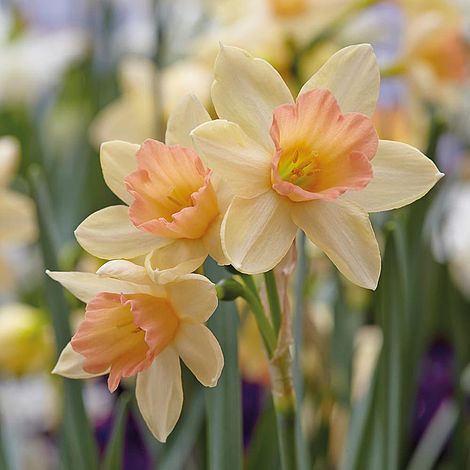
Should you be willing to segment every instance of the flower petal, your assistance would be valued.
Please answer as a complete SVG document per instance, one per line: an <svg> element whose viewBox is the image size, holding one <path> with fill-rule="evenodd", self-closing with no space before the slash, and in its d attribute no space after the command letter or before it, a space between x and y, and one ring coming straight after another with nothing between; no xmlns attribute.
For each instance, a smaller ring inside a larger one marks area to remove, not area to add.
<svg viewBox="0 0 470 470"><path fill-rule="evenodd" d="M201 240L179 239L166 246L155 250L146 258L145 265L149 274L154 281L160 284L165 284L173 281L181 275L191 273L201 266L207 257L208 252Z"/></svg>
<svg viewBox="0 0 470 470"><path fill-rule="evenodd" d="M50 277L60 283L75 296L80 300L86 303L90 301L100 293L104 292L117 293L148 293L150 294L154 291L148 286L90 273L78 272L57 272L45 271Z"/></svg>
<svg viewBox="0 0 470 470"><path fill-rule="evenodd" d="M5 189L0 192L0 242L6 242L14 244L26 243L31 241L35 238L37 231L35 216L35 209L33 201L22 194Z"/></svg>
<svg viewBox="0 0 470 470"><path fill-rule="evenodd" d="M297 229L290 216L291 207L294 203L289 203L287 199L279 196L273 191L269 191L252 199L234 198L223 221L221 230L224 252L235 268L244 273L254 274L268 271L278 264L288 251L295 237Z"/></svg>
<svg viewBox="0 0 470 470"><path fill-rule="evenodd" d="M175 109L171 113L168 119L165 141L166 145L173 145L178 144L186 147L193 148L193 143L190 135L191 131L201 124L211 120L210 116L205 108L195 95L187 95Z"/></svg>
<svg viewBox="0 0 470 470"><path fill-rule="evenodd" d="M261 194L269 188L271 183L271 154L255 141L248 137L239 125L223 120L215 120L202 124L191 133L196 149L207 166L226 181L235 195L248 198Z"/></svg>
<svg viewBox="0 0 470 470"><path fill-rule="evenodd" d="M183 391L182 387L180 361L178 354L172 347L168 347L157 356L150 367L144 371L138 374L136 384L136 399L143 418L154 436L161 442L165 442L178 420L181 413L183 401Z"/></svg>
<svg viewBox="0 0 470 470"><path fill-rule="evenodd" d="M54 374L73 379L84 379L96 377L106 374L109 370L105 370L101 373L95 374L91 374L83 370L84 357L73 349L70 342L69 342L60 355L57 363L52 372Z"/></svg>
<svg viewBox="0 0 470 470"><path fill-rule="evenodd" d="M315 89L328 89L334 94L342 112L359 112L371 117L374 112L379 93L380 81L380 74L378 64L372 47L367 44L360 44L346 47L334 54L305 84L299 94Z"/></svg>
<svg viewBox="0 0 470 470"><path fill-rule="evenodd" d="M293 220L306 234L311 241L326 253L342 274L357 285L370 289L375 289L380 275L381 263L379 248L368 215L359 207L339 199L334 201L313 201L297 204L293 207L292 214Z"/></svg>
<svg viewBox="0 0 470 470"><path fill-rule="evenodd" d="M373 171L373 178L364 190L348 192L344 197L362 206L367 212L374 212L395 209L411 203L425 195L443 175L432 161L415 148L407 144L400 142L381 140L375 157L372 161Z"/></svg>
<svg viewBox="0 0 470 470"><path fill-rule="evenodd" d="M203 239L203 243L207 250L209 255L220 265L225 265L230 264L224 253L222 248L221 237L221 225L223 221L223 215L219 215L219 216L212 224L207 231Z"/></svg>
<svg viewBox="0 0 470 470"><path fill-rule="evenodd" d="M210 387L216 386L224 365L224 357L220 346L216 338L205 325L183 322L180 326L177 334L174 340L174 344L181 358L186 365L203 385Z"/></svg>
<svg viewBox="0 0 470 470"><path fill-rule="evenodd" d="M114 140L115 141L104 142L100 148L100 160L104 179L109 188L124 202L128 204L132 203L133 198L127 190L124 182L124 178L137 169L136 154L140 147L139 145L122 141Z"/></svg>
<svg viewBox="0 0 470 470"><path fill-rule="evenodd" d="M168 297L175 311L182 319L186 318L196 322L204 322L208 320L217 307L218 301L215 285L210 280L203 276L198 274L188 274L179 277L176 281L169 283L165 285Z"/></svg>
<svg viewBox="0 0 470 470"><path fill-rule="evenodd" d="M154 249L169 243L169 241L153 234L136 228L130 220L127 206L112 206L100 210L92 214L83 221L75 231L75 235L80 245L91 254L100 258L106 259L121 258L130 259L150 252Z"/></svg>
<svg viewBox="0 0 470 470"><path fill-rule="evenodd" d="M239 124L246 134L264 147L269 151L273 151L273 144L269 134L269 128L271 127L273 110L280 105L293 102L292 96L287 86L277 71L267 62L261 59L251 57L246 51L235 47L222 46L216 60L214 69L215 79L212 89L212 99L216 110L219 117Z"/></svg>
<svg viewBox="0 0 470 470"><path fill-rule="evenodd" d="M104 264L97 270L96 274L116 278L122 280L140 284L145 284L150 282L146 269L142 266L127 260L118 259L109 261Z"/></svg>

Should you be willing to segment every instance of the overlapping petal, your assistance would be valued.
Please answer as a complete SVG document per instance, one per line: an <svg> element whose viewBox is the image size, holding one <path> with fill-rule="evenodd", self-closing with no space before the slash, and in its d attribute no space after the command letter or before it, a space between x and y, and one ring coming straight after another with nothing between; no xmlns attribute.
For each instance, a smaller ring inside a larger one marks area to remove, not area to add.
<svg viewBox="0 0 470 470"><path fill-rule="evenodd" d="M175 347L181 358L201 383L206 386L213 387L216 385L222 371L224 363L223 353L217 340L210 330L206 326L199 324L185 323L180 326L175 341Z"/></svg>
<svg viewBox="0 0 470 470"><path fill-rule="evenodd" d="M315 89L329 89L334 95L343 113L350 112L357 112L362 113L370 117L374 112L379 93L380 81L380 74L378 64L372 47L368 43L346 47L336 53L305 83L299 94Z"/></svg>
<svg viewBox="0 0 470 470"><path fill-rule="evenodd" d="M192 133L196 149L205 163L227 182L236 196L249 198L258 195L266 191L270 186L270 169L271 155L267 150L245 134L240 125L224 120L214 120L199 126Z"/></svg>
<svg viewBox="0 0 470 470"><path fill-rule="evenodd" d="M359 286L375 290L379 278L381 265L379 248L370 222L367 213L357 206L339 199L335 201L315 201L300 203L292 206L292 217L294 221L306 234L311 241L326 253L342 274Z"/></svg>
<svg viewBox="0 0 470 470"><path fill-rule="evenodd" d="M277 71L267 62L261 59L251 57L246 51L235 47L222 46L215 63L214 73L215 79L212 89L212 99L217 113L220 118L235 122L242 128L247 135L263 146L270 152L273 148L273 144L269 136L269 130L272 120L272 113L275 108L280 105L293 102L293 98L287 86Z"/></svg>
<svg viewBox="0 0 470 470"><path fill-rule="evenodd" d="M297 229L290 216L291 204L270 189L265 193L252 199L234 198L226 214L222 227L222 244L226 255L236 269L245 273L254 274L268 271L278 264L288 251L294 239Z"/></svg>
<svg viewBox="0 0 470 470"><path fill-rule="evenodd" d="M183 392L181 378L181 373L180 360L178 354L174 348L170 346L157 356L150 367L144 371L138 374L136 384L136 397L139 408L144 419L147 425L153 434L159 441L164 442L173 429L181 413L183 401Z"/></svg>
<svg viewBox="0 0 470 470"><path fill-rule="evenodd" d="M111 206L100 210L92 214L81 223L75 232L76 239L84 249L93 255L104 259L123 258L130 259L150 252L155 248L166 245L169 241L153 234L136 228L129 219L128 211L128 207L124 206Z"/></svg>
<svg viewBox="0 0 470 470"><path fill-rule="evenodd" d="M103 373L93 374L84 371L83 368L84 357L73 349L70 341L60 354L60 355L57 363L52 371L53 374L61 375L61 376L73 379L84 379L96 377L108 373L108 370L103 370Z"/></svg>
<svg viewBox="0 0 470 470"><path fill-rule="evenodd" d="M211 120L210 116L205 108L195 95L187 95L182 101L174 110L170 115L167 124L167 128L165 138L166 145L174 145L178 144L182 146L192 148L193 144L192 140L190 136L191 131L201 124Z"/></svg>
<svg viewBox="0 0 470 470"><path fill-rule="evenodd" d="M175 310L182 319L188 319L195 322L204 322L208 320L217 307L218 301L217 295L214 284L210 280L203 276L198 274L188 274L179 277L176 281L165 286L167 291L168 296Z"/></svg>
<svg viewBox="0 0 470 470"><path fill-rule="evenodd" d="M400 142L381 140L375 157L372 162L374 177L365 189L356 192L351 190L344 197L355 202L369 212L383 211L398 208L411 203L425 195L443 175L432 161L415 148L407 144Z"/></svg>
<svg viewBox="0 0 470 470"><path fill-rule="evenodd" d="M60 283L75 296L80 300L86 303L90 301L100 293L103 292L126 293L153 293L150 286L135 283L105 276L91 273L77 272L57 272L45 271L50 277Z"/></svg>
<svg viewBox="0 0 470 470"><path fill-rule="evenodd" d="M140 147L138 144L115 140L103 143L100 149L100 160L104 179L109 188L124 202L128 204L132 203L133 199L130 193L128 192L124 182L124 178L135 170L137 166L136 154Z"/></svg>

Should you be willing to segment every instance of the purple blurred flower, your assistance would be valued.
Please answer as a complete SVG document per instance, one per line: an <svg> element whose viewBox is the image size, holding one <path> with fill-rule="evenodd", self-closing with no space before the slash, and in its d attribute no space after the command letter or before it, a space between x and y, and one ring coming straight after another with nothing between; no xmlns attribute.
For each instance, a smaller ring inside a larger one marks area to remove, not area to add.
<svg viewBox="0 0 470 470"><path fill-rule="evenodd" d="M243 440L244 448L247 448L250 444L257 422L262 410L264 402L264 387L260 384L256 382L250 382L246 380L242 380L242 400L243 422Z"/></svg>
<svg viewBox="0 0 470 470"><path fill-rule="evenodd" d="M454 355L452 347L448 342L442 339L437 339L431 345L423 360L418 386L417 395L413 419L412 439L415 444L419 441L439 408L442 404L452 397L454 390L453 378L454 372Z"/></svg>

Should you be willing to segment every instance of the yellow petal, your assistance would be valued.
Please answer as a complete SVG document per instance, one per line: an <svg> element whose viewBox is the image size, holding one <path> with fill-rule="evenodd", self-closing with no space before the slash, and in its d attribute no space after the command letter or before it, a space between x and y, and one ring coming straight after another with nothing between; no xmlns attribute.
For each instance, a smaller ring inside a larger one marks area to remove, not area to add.
<svg viewBox="0 0 470 470"><path fill-rule="evenodd" d="M235 47L222 46L216 60L214 69L215 79L212 89L212 99L216 110L219 117L239 124L246 134L270 151L274 148L269 132L272 122L272 114L274 109L280 105L293 102L292 96L287 86L277 71L267 62L261 59L251 57L246 51Z"/></svg>
<svg viewBox="0 0 470 470"><path fill-rule="evenodd" d="M124 182L124 178L137 169L136 154L140 147L139 145L122 141L114 140L115 141L104 142L100 148L100 160L104 179L109 188L124 202L128 204L132 203L133 198L127 190Z"/></svg>
<svg viewBox="0 0 470 470"><path fill-rule="evenodd" d="M375 289L379 278L381 265L379 248L367 213L357 206L346 202L340 199L333 201L312 201L294 204L292 215L294 221L306 234L311 241L326 253L342 274L357 285L370 289Z"/></svg>
<svg viewBox="0 0 470 470"><path fill-rule="evenodd" d="M152 233L137 229L129 219L128 210L128 206L112 206L100 210L92 214L81 223L75 232L77 240L83 248L91 254L103 259L122 258L128 259L149 253L157 247L168 244L168 240L158 237Z"/></svg>
<svg viewBox="0 0 470 470"><path fill-rule="evenodd" d="M32 200L22 194L5 189L0 192L0 242L6 242L14 244L30 242L34 239L37 233L34 204Z"/></svg>
<svg viewBox="0 0 470 470"><path fill-rule="evenodd" d="M373 171L373 178L364 190L348 192L345 197L359 205L369 212L383 211L398 208L411 203L425 195L443 175L432 161L415 148L405 143L381 140L376 155L372 161Z"/></svg>
<svg viewBox="0 0 470 470"><path fill-rule="evenodd" d="M180 363L179 356L171 345L157 356L150 367L144 371L138 374L136 384L136 397L139 408L143 418L153 435L161 442L165 442L178 420L181 413L183 401L183 394Z"/></svg>
<svg viewBox="0 0 470 470"><path fill-rule="evenodd" d="M170 244L164 247L156 249L146 258L145 265L151 278L156 282L160 284L164 284L174 281L178 276L191 273L201 266L209 253L200 239L193 240L189 239L177 239Z"/></svg>
<svg viewBox="0 0 470 470"><path fill-rule="evenodd" d="M207 321L215 310L218 304L218 300L216 290L214 285L210 280L203 276L198 274L188 274L179 277L176 281L165 285L168 297L174 309L180 318L201 323Z"/></svg>
<svg viewBox="0 0 470 470"><path fill-rule="evenodd" d="M198 126L203 123L211 120L210 116L202 104L195 95L187 95L175 109L171 113L168 119L167 128L165 138L165 144L172 145L178 144L186 147L193 148L193 143L189 133Z"/></svg>
<svg viewBox="0 0 470 470"><path fill-rule="evenodd" d="M101 373L97 374L91 374L83 370L83 365L84 357L80 354L73 350L70 341L60 354L57 364L51 372L54 374L73 379L84 379L96 377L106 374L109 370L105 370Z"/></svg>
<svg viewBox="0 0 470 470"><path fill-rule="evenodd" d="M91 273L77 272L57 272L45 271L50 277L60 283L75 296L80 300L86 303L90 301L101 292L120 293L145 293L152 294L152 289L148 286L130 282L101 275Z"/></svg>
<svg viewBox="0 0 470 470"><path fill-rule="evenodd" d="M8 136L0 138L0 186L5 186L9 182L13 175L16 169L17 164L19 159L19 143L17 139L13 137Z"/></svg>
<svg viewBox="0 0 470 470"><path fill-rule="evenodd" d="M224 365L224 359L222 351L216 338L206 326L199 324L195 324L184 322L180 325L174 341L175 348L186 365L203 385L210 387L216 386Z"/></svg>
<svg viewBox="0 0 470 470"><path fill-rule="evenodd" d="M252 199L234 198L223 221L221 233L224 252L235 268L244 273L254 274L268 271L278 264L288 251L293 242L297 229L290 216L290 207L294 204L288 202L286 198L279 197L274 191L269 191Z"/></svg>
<svg viewBox="0 0 470 470"><path fill-rule="evenodd" d="M330 90L334 95L343 113L350 112L360 112L370 117L374 112L379 93L380 81L380 72L374 52L371 46L367 44L361 44L346 47L334 54L305 84L301 89L300 94L317 88Z"/></svg>
<svg viewBox="0 0 470 470"><path fill-rule="evenodd" d="M203 124L196 128L191 134L193 138L196 150L209 168L213 169L215 173L226 181L235 195L250 198L265 192L271 185L271 154L260 145L245 134L238 124L222 120L215 120Z"/></svg>

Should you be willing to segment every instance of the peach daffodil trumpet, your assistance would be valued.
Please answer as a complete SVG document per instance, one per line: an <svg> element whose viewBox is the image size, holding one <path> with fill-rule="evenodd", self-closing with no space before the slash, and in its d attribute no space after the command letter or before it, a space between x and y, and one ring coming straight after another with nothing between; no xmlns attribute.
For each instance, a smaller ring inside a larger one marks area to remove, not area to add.
<svg viewBox="0 0 470 470"><path fill-rule="evenodd" d="M108 207L89 216L76 230L77 241L90 253L103 259L128 259L148 255L146 263L154 275L172 276L178 273L191 272L198 268L209 254L220 264L226 263L220 241L220 225L230 197L223 185L204 164L193 148L189 132L198 125L210 120L208 113L196 97L188 96L173 113L169 120L165 144L149 138L140 145L117 141L104 143L101 148L101 162L105 181L111 189L126 205Z"/></svg>
<svg viewBox="0 0 470 470"><path fill-rule="evenodd" d="M164 442L180 416L183 400L180 358L204 386L212 387L216 385L224 364L223 354L216 338L204 324L217 307L217 296L215 286L206 277L196 274L177 275L171 282L159 283L150 278L145 268L124 260L114 260L103 265L96 274L75 272L48 272L49 276L58 281L78 298L87 304L85 317L69 344L64 349L53 372L68 378L88 378L108 374L108 387L111 392L115 391L122 378L136 376L136 397L139 408L145 421L157 439Z"/></svg>
<svg viewBox="0 0 470 470"><path fill-rule="evenodd" d="M371 45L348 46L335 54L304 84L295 102L289 89L275 69L263 60L252 57L240 48L222 46L215 64L215 79L212 89L212 97L219 119L201 124L192 133L196 148L206 164L230 184L234 197L225 215L221 229L222 246L227 257L238 270L251 274L268 271L278 264L291 246L298 228L304 231L311 241L324 251L343 274L358 285L373 289L377 286L381 263L378 245L367 212L390 210L410 203L426 194L442 175L433 163L418 150L406 144L379 139L371 119L379 92L379 69Z"/></svg>

